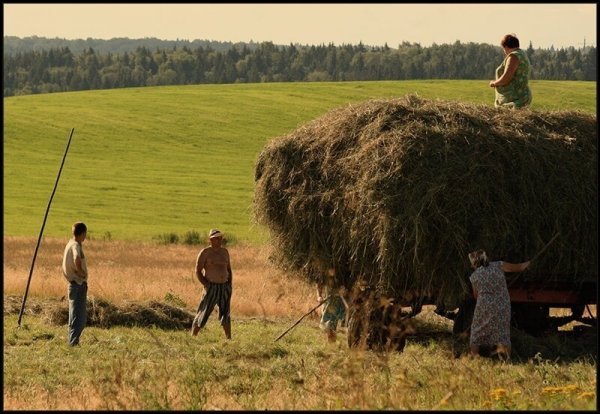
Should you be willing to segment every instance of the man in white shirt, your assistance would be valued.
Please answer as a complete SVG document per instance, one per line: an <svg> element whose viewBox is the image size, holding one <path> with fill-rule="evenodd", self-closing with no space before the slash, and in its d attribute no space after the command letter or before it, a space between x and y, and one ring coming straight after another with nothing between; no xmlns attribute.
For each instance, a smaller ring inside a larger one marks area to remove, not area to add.
<svg viewBox="0 0 600 414"><path fill-rule="evenodd" d="M82 244L86 238L87 232L87 226L82 222L75 222L72 227L73 238L66 245L63 256L62 268L63 274L69 283L68 291L69 305L68 341L70 346L75 346L79 344L80 336L87 322L87 284L88 274L85 256L82 248Z"/></svg>

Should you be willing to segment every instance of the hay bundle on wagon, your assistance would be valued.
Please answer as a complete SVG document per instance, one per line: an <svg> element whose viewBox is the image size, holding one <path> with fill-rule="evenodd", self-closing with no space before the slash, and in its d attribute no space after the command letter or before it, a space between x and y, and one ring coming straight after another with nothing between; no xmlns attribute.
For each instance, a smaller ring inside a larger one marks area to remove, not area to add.
<svg viewBox="0 0 600 414"><path fill-rule="evenodd" d="M373 100L336 109L268 143L258 157L255 173L255 214L257 221L269 227L278 264L313 282L320 281L325 268L336 268L336 284L350 287L360 280L380 294L396 298L431 295L448 307L455 307L467 288L468 252L480 248L486 249L490 257L510 261L529 259L559 231L560 236L523 277L550 282L565 279L581 282L597 279L597 124L596 117L575 111L498 110L487 106L425 99L410 95L399 99Z"/></svg>

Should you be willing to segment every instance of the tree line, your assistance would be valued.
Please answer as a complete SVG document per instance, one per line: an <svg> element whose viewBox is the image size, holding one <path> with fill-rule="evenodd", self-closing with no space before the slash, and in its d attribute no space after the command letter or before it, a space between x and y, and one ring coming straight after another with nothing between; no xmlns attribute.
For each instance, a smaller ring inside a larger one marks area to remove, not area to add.
<svg viewBox="0 0 600 414"><path fill-rule="evenodd" d="M210 45L191 47L186 45L152 50L140 45L134 50L117 53L96 51L91 46L76 54L67 46L45 49L4 53L4 96L97 89L167 85L275 82L396 80L429 79L491 79L503 58L501 47L487 44L458 42L424 47L417 43L404 42L396 47L355 45L345 44L337 47L333 44L277 46L271 42L231 44L228 48L217 50ZM531 42L525 50L532 64L531 79L596 81L596 47L534 49Z"/></svg>
<svg viewBox="0 0 600 414"><path fill-rule="evenodd" d="M30 36L21 38L16 36L4 36L3 53L9 55L13 55L20 52L38 51L68 47L75 54L79 54L88 49L91 48L100 53L121 53L134 51L139 47L145 47L152 50L159 49L170 49L185 46L192 49L199 47L209 47L214 50L225 51L232 47L235 43L227 41L203 40L198 39L190 41L181 39L173 40L163 40L152 37L134 39L126 38L98 39L91 38L83 39L72 39L50 38L35 36ZM247 43L249 48L254 49L258 43L251 41Z"/></svg>

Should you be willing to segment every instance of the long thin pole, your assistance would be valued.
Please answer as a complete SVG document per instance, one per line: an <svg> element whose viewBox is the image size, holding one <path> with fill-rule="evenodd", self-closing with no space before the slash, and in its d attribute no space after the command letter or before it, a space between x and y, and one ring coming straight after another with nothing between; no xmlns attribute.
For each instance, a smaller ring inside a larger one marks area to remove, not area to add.
<svg viewBox="0 0 600 414"><path fill-rule="evenodd" d="M560 234L560 232L557 232L549 242L531 259L529 260L532 262L538 258L546 249Z"/></svg>
<svg viewBox="0 0 600 414"><path fill-rule="evenodd" d="M277 341L285 335L301 322L303 319L314 311L329 299L329 297L328 297L321 301L321 302L300 318L289 328L284 332L277 337L274 341L275 342Z"/></svg>
<svg viewBox="0 0 600 414"><path fill-rule="evenodd" d="M33 257L25 292L23 298L18 320L18 326L20 327L23 314L30 284L34 267L35 262L43 233L46 222L49 212L52 200L56 191L59 180L63 167L69 148L73 134L75 128L72 128L70 134L69 138L64 154L52 193L49 200L43 221L40 231Z"/></svg>
<svg viewBox="0 0 600 414"><path fill-rule="evenodd" d="M543 247L534 257L530 259L531 264L532 263L540 257L541 255L547 248L560 234L560 232L557 232L552 238L551 240L546 243ZM520 273L511 281L510 286L514 285L516 282L520 277L522 273ZM528 267L526 270L530 269Z"/></svg>

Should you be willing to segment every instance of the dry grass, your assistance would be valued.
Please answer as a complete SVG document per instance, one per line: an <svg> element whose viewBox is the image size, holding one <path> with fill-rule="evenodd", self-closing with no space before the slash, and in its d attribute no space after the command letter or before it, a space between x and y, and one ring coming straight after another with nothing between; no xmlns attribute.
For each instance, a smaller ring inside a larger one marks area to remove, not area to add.
<svg viewBox="0 0 600 414"><path fill-rule="evenodd" d="M174 245L161 245L120 241L88 240L84 244L90 276L88 296L103 299L116 305L126 302L143 302L151 300L163 301L168 294L181 299L189 311L195 311L203 292L202 287L193 274L196 257L202 246ZM277 317L303 314L315 303L315 287L296 279L288 279L284 273L271 265L268 260L269 251L264 247L233 246L229 248L232 262L234 290L232 301L232 315L239 316ZM61 272L62 255L67 239L44 238L39 249L33 273L28 297L60 299L66 295L67 284ZM25 290L37 239L20 237L4 237L4 295L23 295Z"/></svg>
<svg viewBox="0 0 600 414"><path fill-rule="evenodd" d="M452 410L553 410L594 409L596 400L594 335L589 340L565 335L535 340L528 337L515 337L515 345L523 345L531 357L541 348L544 359L503 364L486 359L452 358L451 322L433 313L433 307L426 306L416 318L418 332L410 337L403 353L375 353L347 348L344 329L335 344L328 343L315 320L304 322L278 343L273 340L289 326L288 318L297 318L315 304L315 288L296 279L289 280L284 273L268 264L268 250L256 247L230 247L234 277L234 297L232 309L236 321L233 341L225 341L216 320L197 338L192 338L187 331L115 326L109 329L93 326L86 327L84 347L66 350L66 327L53 325L34 315L27 317L23 328L17 329L16 315L6 315L7 295L23 295L36 240L32 238L4 237L5 310L4 321L4 407L13 410L328 410L366 409L429 410L445 409ZM90 294L119 306L134 302L162 301L168 292L182 299L190 311L194 311L201 294L199 283L191 278L198 247L175 245L167 246L116 241L87 240L85 246L90 272ZM42 243L32 280L28 310L45 310L49 301L55 301L66 294L66 284L59 269L65 240L45 239ZM263 324L263 316L283 319ZM561 357L561 366L554 362L557 352Z"/></svg>

